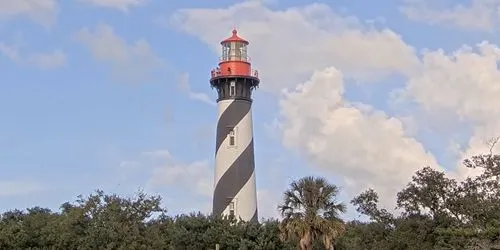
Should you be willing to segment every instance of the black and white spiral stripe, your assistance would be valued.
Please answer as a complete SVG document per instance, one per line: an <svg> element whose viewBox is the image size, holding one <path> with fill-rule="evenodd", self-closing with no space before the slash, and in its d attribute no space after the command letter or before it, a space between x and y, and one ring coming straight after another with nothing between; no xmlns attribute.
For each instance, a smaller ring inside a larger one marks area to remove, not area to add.
<svg viewBox="0 0 500 250"><path fill-rule="evenodd" d="M216 137L216 147L215 166L213 208L214 214L229 214L229 205L232 201L236 204L235 217L245 221L258 221L255 169L254 157L253 130L251 106L252 102L247 100L229 99L218 101L218 117ZM236 141L235 146L230 146L228 133L234 127Z"/></svg>

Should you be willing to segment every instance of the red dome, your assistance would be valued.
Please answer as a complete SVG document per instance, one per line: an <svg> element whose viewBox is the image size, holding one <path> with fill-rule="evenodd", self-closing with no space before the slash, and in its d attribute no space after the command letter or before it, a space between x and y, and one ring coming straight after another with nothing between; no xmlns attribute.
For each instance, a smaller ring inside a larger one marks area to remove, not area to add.
<svg viewBox="0 0 500 250"><path fill-rule="evenodd" d="M237 35L237 30L235 29L233 29L232 34L232 36L222 41L221 44L223 44L231 42L241 42L248 45L249 43L249 42L243 39Z"/></svg>

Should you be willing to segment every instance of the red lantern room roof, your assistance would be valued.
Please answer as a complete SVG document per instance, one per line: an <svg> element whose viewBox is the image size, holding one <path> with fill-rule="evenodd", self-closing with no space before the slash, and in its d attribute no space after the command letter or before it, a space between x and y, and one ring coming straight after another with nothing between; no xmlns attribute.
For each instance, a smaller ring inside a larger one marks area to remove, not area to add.
<svg viewBox="0 0 500 250"><path fill-rule="evenodd" d="M223 44L231 42L241 42L247 45L249 44L249 42L243 39L237 35L237 30L234 28L232 32L232 36L222 41L221 44Z"/></svg>

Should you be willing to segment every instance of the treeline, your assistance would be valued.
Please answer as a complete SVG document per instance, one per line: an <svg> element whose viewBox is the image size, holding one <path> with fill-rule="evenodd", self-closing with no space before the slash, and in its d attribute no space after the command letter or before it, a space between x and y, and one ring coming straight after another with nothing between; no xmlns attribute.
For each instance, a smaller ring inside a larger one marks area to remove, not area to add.
<svg viewBox="0 0 500 250"><path fill-rule="evenodd" d="M37 207L24 211L16 210L3 213L0 219L0 249L197 249L221 249L420 249L500 249L500 156L488 154L475 156L464 162L466 167L483 169L481 175L460 181L446 177L444 173L426 167L415 173L411 182L398 193L396 206L401 213L393 214L379 207L376 190L367 190L350 201L359 213L367 216L370 221L342 221L339 215L345 211L345 204L336 200L340 189L323 178L306 177L291 183L278 209L283 217L279 221L274 219L262 221L258 224L238 222L232 218L223 218L199 214L181 215L173 217L167 216L164 208L160 207L161 198L140 193L134 198L126 198L97 191L86 198L81 196L74 202L62 204L59 212Z"/></svg>

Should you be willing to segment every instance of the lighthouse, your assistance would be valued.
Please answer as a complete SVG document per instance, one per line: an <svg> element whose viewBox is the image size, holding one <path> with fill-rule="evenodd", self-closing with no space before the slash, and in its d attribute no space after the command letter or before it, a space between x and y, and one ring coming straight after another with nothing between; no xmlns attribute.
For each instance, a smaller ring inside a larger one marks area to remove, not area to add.
<svg viewBox="0 0 500 250"><path fill-rule="evenodd" d="M247 50L249 42L238 36L236 29L234 29L231 36L221 42L222 48L222 54L217 68L212 70L210 82L211 86L216 89L218 94L217 103L217 119L213 205L213 214L218 215L227 215L239 220L257 222L258 218L254 153L253 126L251 106L252 102L252 92L259 84L258 72L252 69Z"/></svg>

